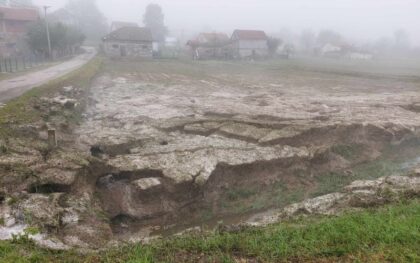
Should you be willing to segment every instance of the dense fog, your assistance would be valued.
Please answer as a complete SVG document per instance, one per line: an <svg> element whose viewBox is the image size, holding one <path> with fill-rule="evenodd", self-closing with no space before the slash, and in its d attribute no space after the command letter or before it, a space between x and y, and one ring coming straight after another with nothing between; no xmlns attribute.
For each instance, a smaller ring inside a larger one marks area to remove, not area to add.
<svg viewBox="0 0 420 263"><path fill-rule="evenodd" d="M165 15L165 20L168 27L173 34L181 34L196 33L202 31L224 31L228 33L235 29L246 29L255 28L265 30L273 34L299 34L304 30L310 29L316 32L324 29L328 29L336 31L355 42L360 43L375 41L381 38L393 37L395 31L402 29L409 35L411 44L420 45L420 17L417 12L420 8L420 1L412 0L386 0L382 1L370 0L298 0L288 1L266 0L262 1L250 0L233 0L229 1L215 0L211 1L203 0L156 0L151 2L161 5ZM121 0L97 0L97 5L110 22L114 20L125 21L131 21L141 23L145 7L150 3L146 1ZM34 0L35 4L46 4L58 9L65 4L67 0Z"/></svg>

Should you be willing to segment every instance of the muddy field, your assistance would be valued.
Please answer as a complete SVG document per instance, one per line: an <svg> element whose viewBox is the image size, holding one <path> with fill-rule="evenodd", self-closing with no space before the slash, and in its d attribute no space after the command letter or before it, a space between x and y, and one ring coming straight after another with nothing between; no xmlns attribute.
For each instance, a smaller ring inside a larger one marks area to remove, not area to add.
<svg viewBox="0 0 420 263"><path fill-rule="evenodd" d="M54 241L38 237L49 247L101 248L116 241L136 241L178 233L188 229L209 229L248 221L258 225L259 214L263 223L272 219L283 208L294 213L306 209L306 204L288 206L309 199L310 207L325 208L330 214L334 205L355 206L385 202L380 193L385 187L410 188L413 182L418 192L418 179L397 178L379 179L387 176L403 174L419 165L420 147L419 133L420 121L420 78L415 75L416 69L401 67L389 74L391 65L351 65L334 61L320 64L313 61L207 62L164 60L136 62L106 60L103 68L90 85L86 107L80 119L70 113L78 104L85 105L85 92L75 87L63 87L49 98L42 98L34 107L40 110L50 126L58 127L59 148L49 149L46 145L46 124L42 122L32 124L33 135L7 140L7 152L0 154L0 169L6 175L0 178L4 187L0 189L0 212L7 227L0 227L0 238L9 237L31 225L40 226L43 234L55 237ZM356 182L355 193L324 195L340 191L355 180L377 180L366 184ZM366 194L362 203L351 201L356 192ZM324 202L332 205L327 210Z"/></svg>
<svg viewBox="0 0 420 263"><path fill-rule="evenodd" d="M352 180L380 176L364 171L371 169L366 163L375 161L390 174L399 168L394 166L384 167L378 160L389 147L415 136L420 120L416 103L420 101L417 79L399 76L374 75L367 72L351 73L338 70L330 72L324 69L288 67L274 63L182 62L161 61L144 63L122 62L109 62L105 73L98 77L92 86L86 121L77 129L79 146L105 160L110 172L101 176L96 185L103 208L111 220L115 234L132 234L144 226L156 225L155 229L162 230L178 224L191 225L217 221L236 222L245 215L268 208L282 206L330 191Z"/></svg>

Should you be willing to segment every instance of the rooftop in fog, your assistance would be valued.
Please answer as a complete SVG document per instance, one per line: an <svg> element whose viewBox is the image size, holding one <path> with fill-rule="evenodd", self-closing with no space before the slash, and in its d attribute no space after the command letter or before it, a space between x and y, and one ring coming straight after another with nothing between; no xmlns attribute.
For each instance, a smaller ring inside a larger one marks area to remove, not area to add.
<svg viewBox="0 0 420 263"><path fill-rule="evenodd" d="M237 39L244 40L266 40L267 38L267 36L265 32L261 30L235 30L232 35L232 37Z"/></svg>
<svg viewBox="0 0 420 263"><path fill-rule="evenodd" d="M20 7L5 7L1 6L0 9L0 18L3 19L7 20L28 21L35 21L39 18L39 14L38 10L34 8Z"/></svg>
<svg viewBox="0 0 420 263"><path fill-rule="evenodd" d="M151 32L148 28L144 28L136 26L132 26L128 27L123 27L112 32L103 38L104 41L114 40L121 41L134 41L132 42L141 41L153 41L152 33Z"/></svg>
<svg viewBox="0 0 420 263"><path fill-rule="evenodd" d="M111 31L114 31L121 28L126 27L138 27L139 25L137 23L133 22L117 21L113 21L111 25Z"/></svg>

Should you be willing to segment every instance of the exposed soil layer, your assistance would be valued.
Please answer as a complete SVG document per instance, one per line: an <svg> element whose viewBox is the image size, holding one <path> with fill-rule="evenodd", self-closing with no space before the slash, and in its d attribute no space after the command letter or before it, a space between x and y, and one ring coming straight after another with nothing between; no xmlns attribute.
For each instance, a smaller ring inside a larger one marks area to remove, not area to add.
<svg viewBox="0 0 420 263"><path fill-rule="evenodd" d="M95 80L91 87L87 109L82 123L63 136L62 148L50 149L45 146L45 134L35 129L44 140L36 149L20 146L28 141L14 143L0 159L0 169L9 175L1 177L0 204L6 227L10 227L20 224L36 225L49 234L56 237L61 246L85 248L100 248L115 240L134 241L145 240L158 234L172 234L190 227L204 225L211 229L218 224L240 223L252 214L270 209L279 209L301 201L334 192L356 180L372 179L400 173L418 165L420 115L412 108L420 99L414 80L401 78L383 79L305 71L277 71L270 67L258 65L202 64L192 65L180 62L114 62L108 64L104 73Z"/></svg>
<svg viewBox="0 0 420 263"><path fill-rule="evenodd" d="M31 185L29 189L28 190L29 193L41 193L45 194L56 193L65 193L70 191L70 187L69 185L53 184L47 183L49 184L37 184Z"/></svg>
<svg viewBox="0 0 420 263"><path fill-rule="evenodd" d="M394 84L402 85L399 79L383 82L366 78L333 75L334 79L319 73L304 73L307 83L292 73L286 78L275 76L270 71L245 74L223 74L209 64L205 74L187 70L186 65L182 74L175 73L170 62L159 72L153 63L138 67L143 71L113 72L99 77L91 90L92 103L88 111L88 120L78 129L80 146L93 145L92 151L104 161L112 171L99 177L96 186L101 205L109 218L115 235L125 239L171 228L180 229L179 225L188 226L232 218L236 221L241 215L274 207L279 207L330 191L357 179L378 177L363 171L363 164L379 160L390 147L417 136L416 129L420 120L413 112L402 108L402 104L411 105L418 95L413 90L410 82L406 82L401 93L390 93ZM352 90L352 86L365 87ZM313 77L321 78L314 82Z"/></svg>

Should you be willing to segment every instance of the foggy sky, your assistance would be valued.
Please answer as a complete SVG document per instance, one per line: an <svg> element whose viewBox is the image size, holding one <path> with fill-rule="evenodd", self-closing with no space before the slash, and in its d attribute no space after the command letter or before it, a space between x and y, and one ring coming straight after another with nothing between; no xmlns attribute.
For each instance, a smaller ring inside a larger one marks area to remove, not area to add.
<svg viewBox="0 0 420 263"><path fill-rule="evenodd" d="M236 28L245 29L263 29L270 33L275 33L287 28L297 33L304 29L312 29L316 31L324 29L333 29L356 41L371 41L383 36L392 37L394 31L401 28L406 30L410 34L412 43L420 45L420 0L152 0L151 2L160 4L164 11L167 25L171 30L178 31L182 30L191 31L209 30L214 31L224 31L229 32ZM146 0L97 0L97 4L109 20L132 21L140 23L146 6L150 2ZM68 0L33 0L37 4L47 4L57 8L63 5Z"/></svg>

